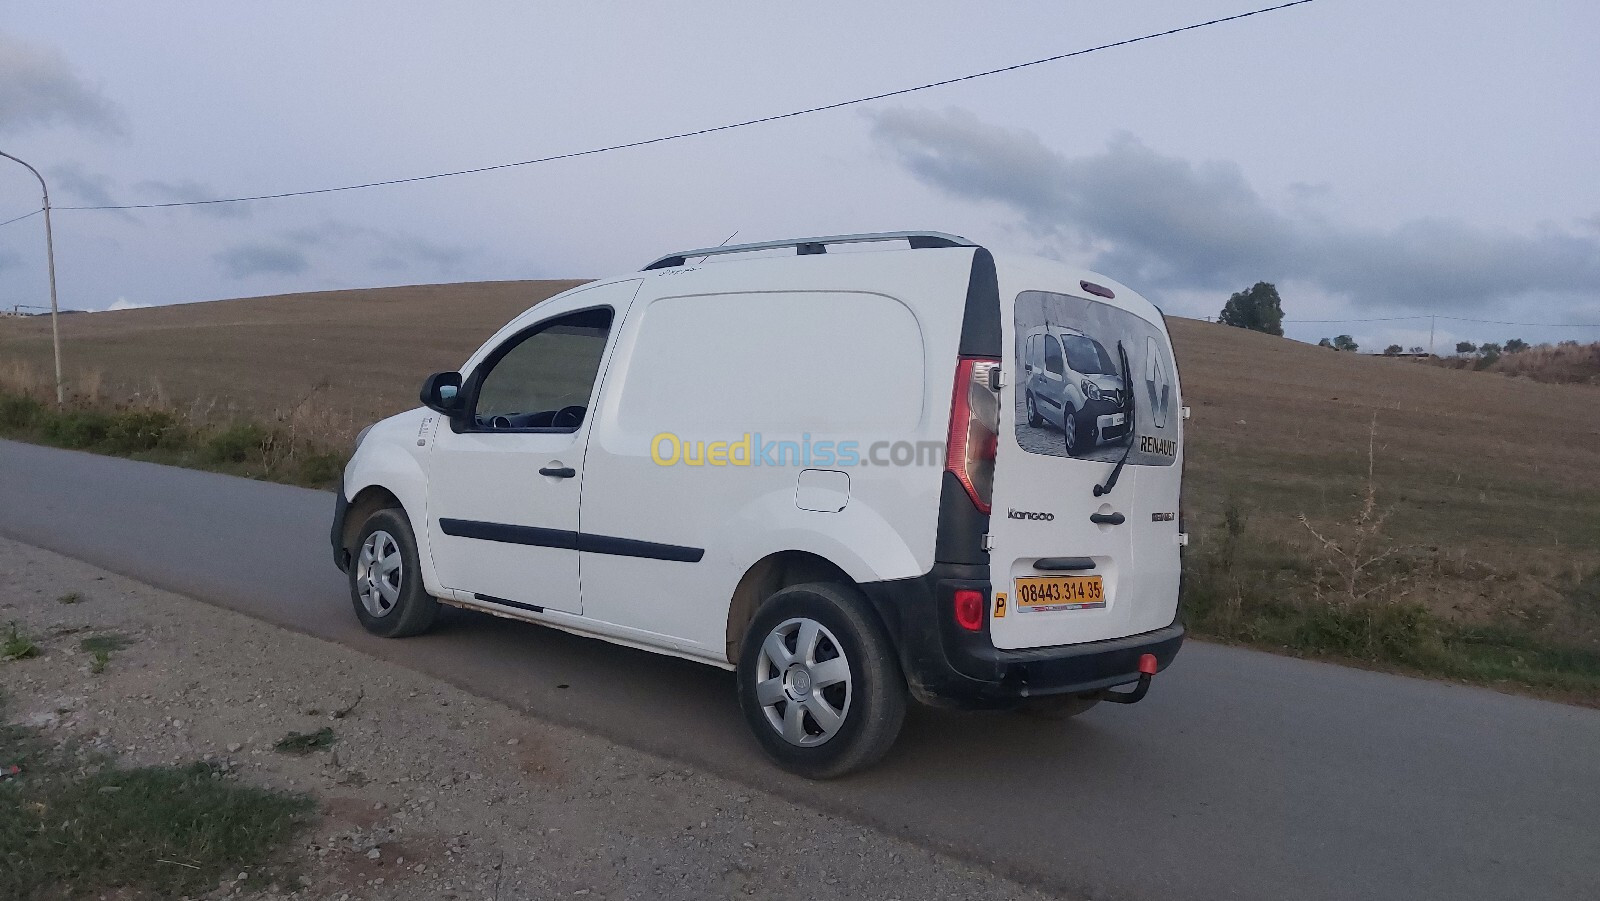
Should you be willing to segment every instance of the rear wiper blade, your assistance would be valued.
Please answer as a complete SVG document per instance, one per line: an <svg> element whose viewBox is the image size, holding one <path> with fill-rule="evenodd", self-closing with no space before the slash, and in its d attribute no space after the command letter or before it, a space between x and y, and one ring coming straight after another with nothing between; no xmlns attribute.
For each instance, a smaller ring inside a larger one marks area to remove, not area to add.
<svg viewBox="0 0 1600 901"><path fill-rule="evenodd" d="M1135 437L1135 393L1133 389L1129 361L1123 343L1119 340L1117 345L1123 385L1124 413L1128 436L1128 440L1123 454L1103 484L1096 484L1093 493L1095 497L1101 497L1109 494L1115 487L1132 449Z"/></svg>

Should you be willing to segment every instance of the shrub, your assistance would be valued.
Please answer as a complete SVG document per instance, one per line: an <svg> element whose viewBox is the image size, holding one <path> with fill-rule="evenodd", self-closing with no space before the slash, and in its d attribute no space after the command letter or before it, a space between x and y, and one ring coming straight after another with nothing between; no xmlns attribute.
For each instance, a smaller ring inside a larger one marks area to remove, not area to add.
<svg viewBox="0 0 1600 901"><path fill-rule="evenodd" d="M95 410L75 409L61 412L44 420L43 431L46 440L67 448L86 449L95 447L105 442L112 427L113 419L111 415Z"/></svg>
<svg viewBox="0 0 1600 901"><path fill-rule="evenodd" d="M211 436L206 442L204 451L207 461L214 463L244 463L255 459L273 439L272 433L256 423L236 423Z"/></svg>
<svg viewBox="0 0 1600 901"><path fill-rule="evenodd" d="M182 443L182 426L177 416L169 411L153 410L126 410L115 415L110 423L105 439L105 448L113 453L130 454Z"/></svg>
<svg viewBox="0 0 1600 901"><path fill-rule="evenodd" d="M34 425L44 412L44 404L28 396L0 396L0 428L11 429L26 429Z"/></svg>
<svg viewBox="0 0 1600 901"><path fill-rule="evenodd" d="M309 454L300 461L297 481L303 484L316 485L331 485L341 477L345 461L341 455L325 452Z"/></svg>

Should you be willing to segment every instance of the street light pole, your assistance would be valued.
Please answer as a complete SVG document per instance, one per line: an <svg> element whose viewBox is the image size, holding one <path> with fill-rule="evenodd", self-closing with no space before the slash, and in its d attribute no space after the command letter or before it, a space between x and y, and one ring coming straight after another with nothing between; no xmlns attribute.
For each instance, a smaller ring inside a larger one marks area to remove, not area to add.
<svg viewBox="0 0 1600 901"><path fill-rule="evenodd" d="M58 408L64 406L64 391L62 373L61 350L58 316L57 290L53 248L53 233L51 223L51 212L47 185L42 175L30 164L1 150L0 156L15 161L29 170L40 183L43 195L43 208L47 245L47 260L49 277L51 320L54 360L55 382Z"/></svg>

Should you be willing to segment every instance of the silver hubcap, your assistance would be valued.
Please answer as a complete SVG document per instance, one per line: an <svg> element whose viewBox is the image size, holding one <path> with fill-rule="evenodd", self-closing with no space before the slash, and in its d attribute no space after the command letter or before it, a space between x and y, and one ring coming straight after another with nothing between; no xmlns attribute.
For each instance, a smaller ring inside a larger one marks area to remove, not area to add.
<svg viewBox="0 0 1600 901"><path fill-rule="evenodd" d="M403 557L398 544L390 533L380 530L372 533L363 544L357 559L355 578L360 600L367 613L375 618L385 616L393 610L399 599L403 576Z"/></svg>
<svg viewBox="0 0 1600 901"><path fill-rule="evenodd" d="M789 743L804 747L820 745L831 739L844 723L851 702L852 684L848 662L836 636L815 620L796 618L784 622L772 630L763 643L756 667L756 694L769 724Z"/></svg>
<svg viewBox="0 0 1600 901"><path fill-rule="evenodd" d="M1067 413L1064 420L1065 444L1070 449L1075 447L1077 442L1077 437L1076 433L1077 429L1075 414Z"/></svg>

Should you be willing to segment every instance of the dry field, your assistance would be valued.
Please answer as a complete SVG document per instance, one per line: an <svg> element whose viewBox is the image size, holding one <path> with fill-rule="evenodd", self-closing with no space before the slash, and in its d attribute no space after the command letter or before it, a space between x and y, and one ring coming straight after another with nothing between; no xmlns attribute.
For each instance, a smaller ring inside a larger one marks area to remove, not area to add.
<svg viewBox="0 0 1600 901"><path fill-rule="evenodd" d="M1347 354L1219 325L1175 318L1172 324L1191 420L1186 511L1202 552L1231 507L1247 521L1246 541L1283 543L1304 550L1315 566L1333 562L1298 519L1303 514L1326 535L1353 535L1346 524L1360 507L1375 422L1374 476L1385 544L1418 551L1430 560L1428 578L1407 586L1406 594L1440 613L1484 621L1510 615L1595 640L1600 630L1578 623L1600 622L1600 599L1584 610L1582 582L1600 567L1600 387L1540 383L1490 372L1453 371L1403 359ZM285 417L289 411L314 411L319 430L340 443L372 419L412 406L419 383L428 372L455 367L506 319L577 281L526 281L404 287L289 295L62 317L68 375L76 392L114 403L161 401L209 419ZM0 385L41 380L49 371L48 320L0 320Z"/></svg>

